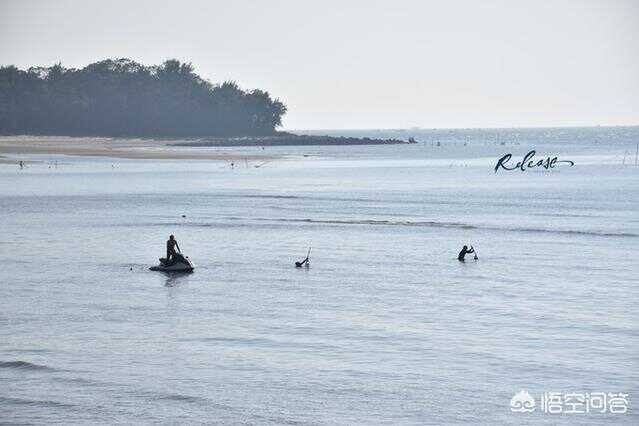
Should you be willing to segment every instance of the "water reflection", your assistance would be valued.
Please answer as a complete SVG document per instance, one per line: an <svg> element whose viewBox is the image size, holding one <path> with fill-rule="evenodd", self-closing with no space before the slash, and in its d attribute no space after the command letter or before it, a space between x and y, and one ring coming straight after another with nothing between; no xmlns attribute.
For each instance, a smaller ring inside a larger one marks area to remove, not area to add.
<svg viewBox="0 0 639 426"><path fill-rule="evenodd" d="M174 287L180 284L188 282L188 278L191 273L181 272L176 272L172 273L167 273L164 286L167 287Z"/></svg>

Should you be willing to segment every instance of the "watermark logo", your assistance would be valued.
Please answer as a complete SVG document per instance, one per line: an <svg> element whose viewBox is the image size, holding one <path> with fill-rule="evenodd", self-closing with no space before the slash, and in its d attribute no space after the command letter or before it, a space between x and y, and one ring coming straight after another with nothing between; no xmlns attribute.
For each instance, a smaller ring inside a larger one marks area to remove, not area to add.
<svg viewBox="0 0 639 426"><path fill-rule="evenodd" d="M522 390L514 395L510 401L511 411L514 412L526 413L527 412L533 412L535 409L535 400L526 390Z"/></svg>
<svg viewBox="0 0 639 426"><path fill-rule="evenodd" d="M531 150L519 161L514 166L511 162L512 154L508 153L501 157L497 162L494 168L494 172L497 173L500 169L508 171L518 170L523 172L529 169L540 168L547 170L553 169L561 164L565 164L570 167L574 166L574 162L570 160L559 160L558 156L550 157L550 156L538 159L535 158L536 152L535 150Z"/></svg>
<svg viewBox="0 0 639 426"><path fill-rule="evenodd" d="M544 392L539 399L539 411L548 414L581 414L596 413L623 414L628 411L629 403L628 394L622 393L600 392L578 393ZM511 412L518 413L530 413L536 410L537 406L535 399L526 390L522 390L513 396L510 402L510 406Z"/></svg>

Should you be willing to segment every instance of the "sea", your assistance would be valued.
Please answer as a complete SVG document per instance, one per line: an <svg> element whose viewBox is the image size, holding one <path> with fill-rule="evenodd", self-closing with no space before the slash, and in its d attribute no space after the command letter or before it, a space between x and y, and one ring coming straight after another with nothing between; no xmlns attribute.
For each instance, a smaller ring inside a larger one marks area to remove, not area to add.
<svg viewBox="0 0 639 426"><path fill-rule="evenodd" d="M636 162L639 127L594 127L590 128L308 131L303 133L417 140L411 145L214 148L183 148L188 151L267 155L264 160L208 161L139 160L55 155L8 156L17 163L0 165L0 424L287 424L291 425L456 424L639 424L639 167ZM149 270L165 252L165 243L171 233L196 267L192 274L170 275ZM535 161L558 157L553 166L495 170L498 160L509 153L509 169L533 150ZM456 259L463 245L474 246L478 258ZM294 262L304 259L310 247L310 267L295 268ZM16 161L28 161L21 170Z"/></svg>

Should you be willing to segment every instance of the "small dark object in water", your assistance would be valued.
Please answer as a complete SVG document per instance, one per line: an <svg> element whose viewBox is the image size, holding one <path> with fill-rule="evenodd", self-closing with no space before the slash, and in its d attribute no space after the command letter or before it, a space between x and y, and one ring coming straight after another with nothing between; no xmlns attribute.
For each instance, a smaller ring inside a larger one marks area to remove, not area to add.
<svg viewBox="0 0 639 426"><path fill-rule="evenodd" d="M183 214L181 217L184 218L186 218L186 215Z"/></svg>
<svg viewBox="0 0 639 426"><path fill-rule="evenodd" d="M303 261L299 262L295 262L295 266L298 268L302 267L303 266L309 267L310 266L309 259L311 249L310 246L306 257Z"/></svg>

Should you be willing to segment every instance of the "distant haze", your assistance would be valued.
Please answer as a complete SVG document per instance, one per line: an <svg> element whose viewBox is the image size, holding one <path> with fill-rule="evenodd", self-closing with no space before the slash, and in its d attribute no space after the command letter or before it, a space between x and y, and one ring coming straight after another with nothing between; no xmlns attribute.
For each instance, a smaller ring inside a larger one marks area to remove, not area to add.
<svg viewBox="0 0 639 426"><path fill-rule="evenodd" d="M56 1L0 0L0 64L24 68L61 62L68 67L81 67L101 59L127 57L150 65L171 57L192 62L197 73L215 82L234 79L241 87L266 89L289 107L283 123L286 129L349 128L559 126L639 124L639 0L570 1L374 1L370 0L274 1Z"/></svg>

